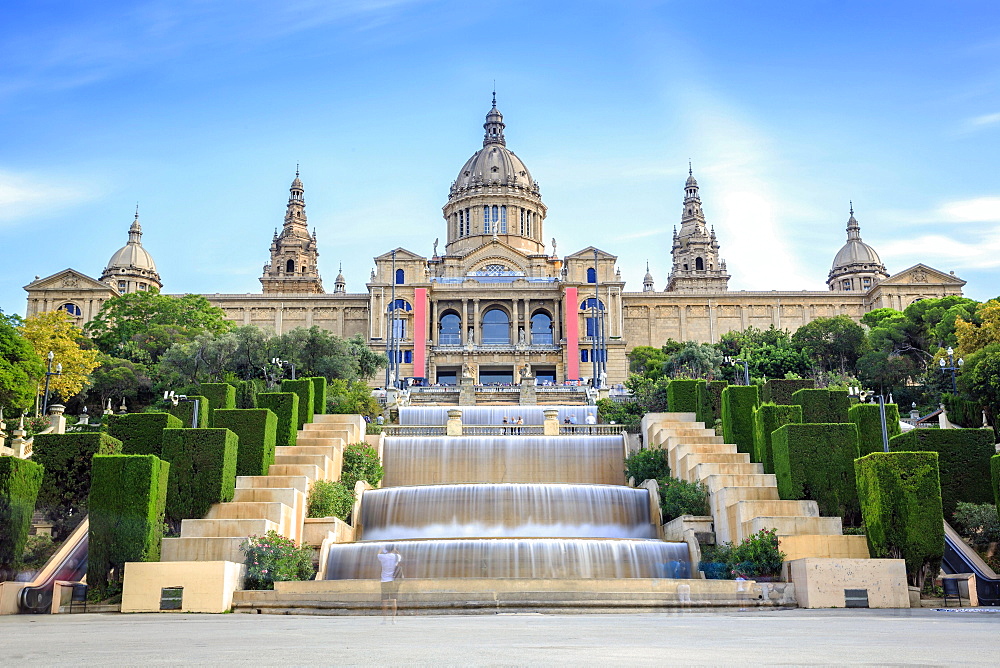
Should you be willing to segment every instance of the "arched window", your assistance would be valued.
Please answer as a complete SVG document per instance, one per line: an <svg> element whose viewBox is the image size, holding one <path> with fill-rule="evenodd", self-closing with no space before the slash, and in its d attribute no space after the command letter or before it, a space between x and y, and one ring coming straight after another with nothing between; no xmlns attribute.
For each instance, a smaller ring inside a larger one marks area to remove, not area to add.
<svg viewBox="0 0 1000 668"><path fill-rule="evenodd" d="M593 284L596 283L596 269L593 267L589 267L587 270L587 283Z"/></svg>
<svg viewBox="0 0 1000 668"><path fill-rule="evenodd" d="M534 314L531 318L531 344L536 345L551 345L553 342L552 325L552 319L546 312L540 311Z"/></svg>
<svg viewBox="0 0 1000 668"><path fill-rule="evenodd" d="M506 312L498 308L489 309L483 316L482 325L482 343L497 345L510 344L510 320Z"/></svg>
<svg viewBox="0 0 1000 668"><path fill-rule="evenodd" d="M290 259L286 262L286 273L294 273L294 260Z"/></svg>
<svg viewBox="0 0 1000 668"><path fill-rule="evenodd" d="M405 273L403 269L397 269L395 273L395 284L400 285L404 284L405 280Z"/></svg>
<svg viewBox="0 0 1000 668"><path fill-rule="evenodd" d="M440 320L439 329L439 345L461 345L461 318L455 311L448 311L443 314Z"/></svg>
<svg viewBox="0 0 1000 668"><path fill-rule="evenodd" d="M65 311L73 316L81 316L82 312L79 306L70 302L66 302L58 308Z"/></svg>
<svg viewBox="0 0 1000 668"><path fill-rule="evenodd" d="M695 269L698 270L704 270L704 262L702 258L697 256L695 264Z"/></svg>
<svg viewBox="0 0 1000 668"><path fill-rule="evenodd" d="M396 299L390 307L390 310L402 310L408 312L412 311L412 307L406 300L399 298L401 299Z"/></svg>
<svg viewBox="0 0 1000 668"><path fill-rule="evenodd" d="M492 208L492 221L494 222L498 222L499 220L499 210L497 205L493 205Z"/></svg>

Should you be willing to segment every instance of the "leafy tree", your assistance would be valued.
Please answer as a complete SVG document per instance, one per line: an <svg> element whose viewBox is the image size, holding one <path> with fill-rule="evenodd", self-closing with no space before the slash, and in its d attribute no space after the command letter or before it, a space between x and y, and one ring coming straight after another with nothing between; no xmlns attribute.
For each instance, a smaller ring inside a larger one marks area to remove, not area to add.
<svg viewBox="0 0 1000 668"><path fill-rule="evenodd" d="M49 352L53 353L53 369L61 363L62 374L50 376L49 388L52 393L66 400L79 393L88 381L88 376L98 365L98 351L84 348L87 343L80 329L74 325L68 313L62 310L56 310L31 316L24 320L20 330L22 334L32 345L37 353L44 356ZM44 378L44 371L34 378L39 384L39 392Z"/></svg>
<svg viewBox="0 0 1000 668"><path fill-rule="evenodd" d="M344 379L333 379L327 387L327 399L328 413L339 414L359 414L374 418L381 412L381 407L371 394L371 389L363 382L358 380L348 381Z"/></svg>
<svg viewBox="0 0 1000 668"><path fill-rule="evenodd" d="M625 477L634 479L637 484L647 480L655 480L666 479L670 477L670 470L666 455L666 451L661 449L644 449L636 452L625 458Z"/></svg>
<svg viewBox="0 0 1000 668"><path fill-rule="evenodd" d="M371 378L385 363L385 357L370 350L360 336L347 340L335 336L329 331L314 326L309 328L297 328L275 338L272 343L273 349L277 355L295 364L298 376L321 376L331 379L344 379Z"/></svg>
<svg viewBox="0 0 1000 668"><path fill-rule="evenodd" d="M115 358L101 353L98 358L99 366L90 374L90 385L86 391L86 396L90 405L97 407L105 405L109 398L121 398L127 401L130 409L135 410L138 405L147 405L153 400L152 389L153 382L145 365L125 359Z"/></svg>
<svg viewBox="0 0 1000 668"><path fill-rule="evenodd" d="M650 346L637 346L628 354L630 372L643 375L648 378L655 379L663 376L663 367L669 357L660 349Z"/></svg>
<svg viewBox="0 0 1000 668"><path fill-rule="evenodd" d="M813 365L805 354L794 347L787 331L777 329L773 325L765 330L751 327L743 331L731 331L723 334L716 346L723 355L740 358L748 362L751 378L797 378L807 374ZM723 367L721 374L726 380L742 383L742 370L732 367Z"/></svg>
<svg viewBox="0 0 1000 668"><path fill-rule="evenodd" d="M0 311L0 407L6 407L8 416L26 411L32 404L36 391L36 380L46 371L42 360L28 340L21 335L16 326L16 320L6 316Z"/></svg>
<svg viewBox="0 0 1000 668"><path fill-rule="evenodd" d="M1000 298L995 298L979 305L974 315L968 319L958 318L955 323L956 335L956 341L959 355L968 355L991 344L1000 343Z"/></svg>
<svg viewBox="0 0 1000 668"><path fill-rule="evenodd" d="M963 372L963 387L967 388L968 394L976 401L986 408L989 415L995 424L995 419L1000 413L1000 343L992 344L972 355L970 361L965 367L973 367Z"/></svg>
<svg viewBox="0 0 1000 668"><path fill-rule="evenodd" d="M710 344L691 341L685 343L681 349L671 355L664 365L664 370L669 372L672 377L707 378L713 378L718 372L723 361L723 355L716 347Z"/></svg>
<svg viewBox="0 0 1000 668"><path fill-rule="evenodd" d="M818 318L800 327L792 336L792 341L795 347L807 355L825 371L838 370L843 373L854 368L858 359L864 351L865 337L863 328L846 315Z"/></svg>
<svg viewBox="0 0 1000 668"><path fill-rule="evenodd" d="M357 360L357 373L358 377L364 380L371 380L379 370L385 367L387 363L387 355L374 352L368 345L364 338L360 335L356 335L347 341L351 354Z"/></svg>
<svg viewBox="0 0 1000 668"><path fill-rule="evenodd" d="M161 355L177 342L191 339L200 334L218 335L233 329L235 324L226 320L223 310L211 305L205 297L191 294L175 297L161 294L155 290L131 293L112 298L105 302L97 316L86 327L86 331L102 352L135 361L156 363Z"/></svg>

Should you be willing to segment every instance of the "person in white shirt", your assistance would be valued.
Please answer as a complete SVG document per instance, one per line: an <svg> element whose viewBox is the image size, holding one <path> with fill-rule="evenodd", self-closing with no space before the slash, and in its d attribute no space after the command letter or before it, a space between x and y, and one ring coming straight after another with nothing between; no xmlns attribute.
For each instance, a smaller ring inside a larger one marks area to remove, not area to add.
<svg viewBox="0 0 1000 668"><path fill-rule="evenodd" d="M588 412L585 418L585 423L588 425L596 425L596 416L592 413ZM588 432L592 434L595 431L591 428L588 428Z"/></svg>
<svg viewBox="0 0 1000 668"><path fill-rule="evenodd" d="M397 601L398 583L395 579L399 576L398 571L402 559L399 553L392 544L387 544L377 556L381 566L381 594L383 614L383 624L385 623L388 612L388 606L391 599L392 605L393 624L397 613Z"/></svg>

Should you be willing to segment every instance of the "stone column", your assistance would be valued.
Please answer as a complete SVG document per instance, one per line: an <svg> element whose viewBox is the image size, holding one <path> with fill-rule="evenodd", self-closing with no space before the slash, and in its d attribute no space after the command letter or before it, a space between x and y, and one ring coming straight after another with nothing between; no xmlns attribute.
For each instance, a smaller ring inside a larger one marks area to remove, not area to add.
<svg viewBox="0 0 1000 668"><path fill-rule="evenodd" d="M473 304L473 316L474 340L475 344L482 345L482 339L480 319L480 299L474 297Z"/></svg>
<svg viewBox="0 0 1000 668"><path fill-rule="evenodd" d="M543 435L550 436L558 436L559 434L558 409L545 409L543 412L544 417L543 426Z"/></svg>
<svg viewBox="0 0 1000 668"><path fill-rule="evenodd" d="M459 409L449 409L447 412L448 417L446 427L446 436L461 436L463 427L462 416L462 411Z"/></svg>
<svg viewBox="0 0 1000 668"><path fill-rule="evenodd" d="M468 344L467 332L468 322L468 299L463 297L462 301L460 317L460 340L463 345Z"/></svg>
<svg viewBox="0 0 1000 668"><path fill-rule="evenodd" d="M431 301L431 321L430 325L432 345L438 346L439 342L438 309L438 305L436 301Z"/></svg>

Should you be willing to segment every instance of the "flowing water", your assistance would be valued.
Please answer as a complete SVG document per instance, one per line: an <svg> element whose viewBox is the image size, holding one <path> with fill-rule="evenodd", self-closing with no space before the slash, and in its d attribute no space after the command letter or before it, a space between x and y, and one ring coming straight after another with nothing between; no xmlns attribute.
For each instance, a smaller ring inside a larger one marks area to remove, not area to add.
<svg viewBox="0 0 1000 668"><path fill-rule="evenodd" d="M597 406L478 406L450 406L404 407L399 409L399 424L407 425L437 426L446 424L449 410L462 410L462 423L468 425L500 425L506 417L510 423L520 417L525 425L542 425L544 420L544 410L554 409L558 411L558 420L561 425L568 418L581 425L585 424L587 414L597 416Z"/></svg>

